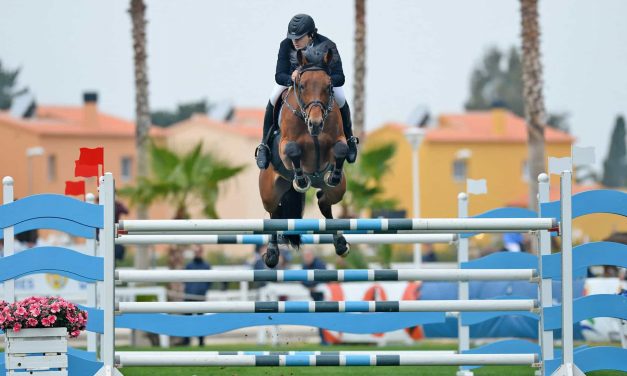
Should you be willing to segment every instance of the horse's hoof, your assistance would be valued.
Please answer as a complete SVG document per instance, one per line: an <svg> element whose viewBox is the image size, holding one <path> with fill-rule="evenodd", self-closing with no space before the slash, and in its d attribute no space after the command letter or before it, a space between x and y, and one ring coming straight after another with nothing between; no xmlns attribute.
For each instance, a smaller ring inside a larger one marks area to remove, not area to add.
<svg viewBox="0 0 627 376"><path fill-rule="evenodd" d="M341 181L342 176L340 172L339 176L334 176L333 171L327 171L325 174L324 180L327 185L328 186L332 188L336 187Z"/></svg>
<svg viewBox="0 0 627 376"><path fill-rule="evenodd" d="M350 252L350 244L348 243L343 235L334 235L334 242L335 250L337 255L344 258L348 256Z"/></svg>
<svg viewBox="0 0 627 376"><path fill-rule="evenodd" d="M311 180L306 176L305 175L301 181L300 179L301 183L304 179L305 185L306 186L302 187L298 184L299 179L294 179L293 182L293 186L296 191L300 193L305 193L311 186Z"/></svg>
<svg viewBox="0 0 627 376"><path fill-rule="evenodd" d="M274 268L278 265L279 259L279 251L276 247L268 246L266 253L263 254L263 259L265 264L270 268Z"/></svg>

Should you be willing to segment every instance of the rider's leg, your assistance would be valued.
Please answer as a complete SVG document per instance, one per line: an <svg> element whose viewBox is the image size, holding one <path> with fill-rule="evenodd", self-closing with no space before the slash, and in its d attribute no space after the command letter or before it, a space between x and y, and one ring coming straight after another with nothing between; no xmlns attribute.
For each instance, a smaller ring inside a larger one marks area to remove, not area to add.
<svg viewBox="0 0 627 376"><path fill-rule="evenodd" d="M357 144L359 143L359 139L353 135L352 128L352 122L351 118L350 109L346 100L344 92L342 87L333 87L335 99L341 112L344 133L346 138L349 149L346 159L349 163L354 163L356 159L357 155Z"/></svg>
<svg viewBox="0 0 627 376"><path fill-rule="evenodd" d="M280 95L286 87L281 85L275 84L265 111L262 138L260 145L256 148L255 154L257 165L260 169L264 169L268 167L271 159L271 150L268 144L270 134L273 127L273 123L274 107Z"/></svg>

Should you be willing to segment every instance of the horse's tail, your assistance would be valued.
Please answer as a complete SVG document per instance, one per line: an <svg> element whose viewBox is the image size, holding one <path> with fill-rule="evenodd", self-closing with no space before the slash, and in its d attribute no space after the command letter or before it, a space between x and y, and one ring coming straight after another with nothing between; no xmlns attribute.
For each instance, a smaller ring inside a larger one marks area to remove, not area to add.
<svg viewBox="0 0 627 376"><path fill-rule="evenodd" d="M305 194L297 192L292 186L283 196L280 203L282 218L289 219L295 219L302 218L305 200ZM284 238L292 247L299 248L301 244L301 235L284 235Z"/></svg>

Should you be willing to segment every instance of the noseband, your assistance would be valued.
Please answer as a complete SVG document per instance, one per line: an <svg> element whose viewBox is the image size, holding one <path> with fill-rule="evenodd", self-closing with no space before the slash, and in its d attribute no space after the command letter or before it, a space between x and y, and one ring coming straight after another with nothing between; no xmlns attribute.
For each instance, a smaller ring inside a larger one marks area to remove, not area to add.
<svg viewBox="0 0 627 376"><path fill-rule="evenodd" d="M322 125L318 131L321 131L324 127L325 122L330 112L332 111L334 102L334 93L332 84L328 84L329 99L326 105L321 101L316 99L305 104L302 100L302 86L300 85L302 73L312 71L326 71L323 67L312 65L314 66L306 66L299 68L297 78L287 92L284 102L294 114L296 116L305 122L312 136L318 136L312 130L309 113L313 107L320 107L322 114ZM294 89L294 94L299 107L297 110L292 107L286 99L289 94L290 89Z"/></svg>

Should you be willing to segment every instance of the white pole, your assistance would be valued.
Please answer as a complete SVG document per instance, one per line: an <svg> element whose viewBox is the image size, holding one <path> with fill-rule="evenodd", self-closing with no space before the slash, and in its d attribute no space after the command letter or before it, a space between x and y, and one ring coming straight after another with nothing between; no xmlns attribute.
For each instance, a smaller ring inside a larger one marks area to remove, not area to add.
<svg viewBox="0 0 627 376"><path fill-rule="evenodd" d="M114 368L115 364L115 286L114 231L115 222L114 211L114 180L111 173L106 173L100 180L100 194L101 204L104 203L104 229L101 231L99 240L101 244L104 255L104 276L102 298L102 308L104 312L102 357L103 367L97 372L97 376L121 375L118 370Z"/></svg>
<svg viewBox="0 0 627 376"><path fill-rule="evenodd" d="M521 299L507 300L470 300L466 301L448 300L400 301L351 301L329 302L297 301L243 302L233 301L191 302L119 302L117 306L119 312L124 313L293 313L348 312L442 312L465 311L473 312L494 311L531 311L535 309L538 301L530 299Z"/></svg>
<svg viewBox="0 0 627 376"><path fill-rule="evenodd" d="M412 182L413 190L413 218L420 218L420 190L419 183L420 185L419 172L419 146L417 142L412 151L412 168L413 184ZM422 248L420 243L414 243L413 255L414 265L415 268L421 268L422 264Z"/></svg>
<svg viewBox="0 0 627 376"><path fill-rule="evenodd" d="M457 315L458 323L458 351L460 354L470 349L470 344L469 327L462 324L462 314ZM458 268L461 268L461 264L468 261L468 238L464 238L460 236L457 243L458 251L457 258ZM466 218L468 215L468 196L465 192L458 195L458 218ZM459 300L465 301L469 300L469 284L465 281L458 281L458 290ZM473 371L465 370L460 366L456 374L458 376L473 376Z"/></svg>
<svg viewBox="0 0 627 376"><path fill-rule="evenodd" d="M539 337L541 349L541 356L542 364L540 372L542 376L547 376L545 367L546 361L554 359L553 336L553 330L544 330L544 310L553 305L552 288L552 278L542 278L538 286L539 294L542 310L540 310L539 331ZM543 230L538 232L537 238L539 242L538 253L538 272L541 278L543 267L542 257L551 254L550 232ZM542 204L550 201L550 183L548 174L543 173L538 176L539 191L538 192L538 207L537 211L542 218Z"/></svg>
<svg viewBox="0 0 627 376"><path fill-rule="evenodd" d="M3 254L5 258L13 255L15 250L14 227L12 226L3 229L3 235L4 243ZM14 202L14 181L12 177L8 176L3 178L3 204L8 204ZM4 300L9 303L15 302L15 283L13 279L4 282Z"/></svg>
<svg viewBox="0 0 627 376"><path fill-rule="evenodd" d="M428 352L409 354L398 354L390 351L387 355L271 355L217 355L213 353L199 352L151 352L138 351L134 352L120 352L116 358L119 364L123 366L326 366L378 366L439 365L461 365L465 364L476 365L532 365L537 359L536 354L447 354Z"/></svg>
<svg viewBox="0 0 627 376"><path fill-rule="evenodd" d="M235 270L231 271L211 270L129 270L116 270L116 281L121 282L149 283L172 282L288 282L352 282L381 281L492 281L515 280L531 281L535 276L535 271L531 269L394 269L329 270Z"/></svg>
<svg viewBox="0 0 627 376"><path fill-rule="evenodd" d="M92 283L94 284L89 285L87 291L87 306L93 308L97 308L97 283ZM96 353L97 349L97 333L93 332L87 332L87 351ZM86 254L90 256L97 257L96 245L96 241L95 237L91 239L86 239ZM95 196L91 193L86 194L86 202L90 204L95 204Z"/></svg>

